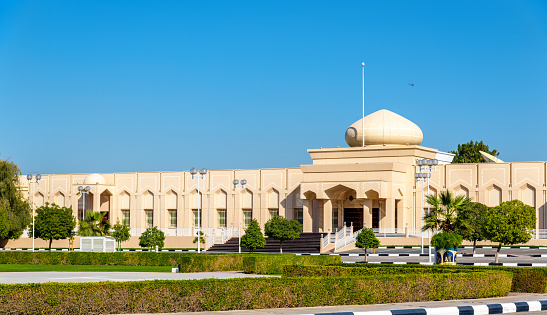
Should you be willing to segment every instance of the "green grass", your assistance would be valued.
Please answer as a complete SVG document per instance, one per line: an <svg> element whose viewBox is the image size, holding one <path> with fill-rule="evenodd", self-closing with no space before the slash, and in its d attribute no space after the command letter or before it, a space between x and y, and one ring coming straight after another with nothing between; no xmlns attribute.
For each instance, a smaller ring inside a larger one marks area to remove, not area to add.
<svg viewBox="0 0 547 315"><path fill-rule="evenodd" d="M126 266L104 265L50 265L28 264L0 264L0 272L40 272L44 271L61 272L171 272L172 266Z"/></svg>

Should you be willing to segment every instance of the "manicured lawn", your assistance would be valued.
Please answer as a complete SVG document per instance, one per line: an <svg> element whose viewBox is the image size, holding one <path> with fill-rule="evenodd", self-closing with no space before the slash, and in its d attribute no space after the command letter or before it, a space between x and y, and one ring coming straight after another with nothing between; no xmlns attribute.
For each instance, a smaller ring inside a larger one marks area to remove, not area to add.
<svg viewBox="0 0 547 315"><path fill-rule="evenodd" d="M50 265L28 264L0 264L0 272L36 272L47 271L70 272L171 272L172 266L123 266L101 265Z"/></svg>

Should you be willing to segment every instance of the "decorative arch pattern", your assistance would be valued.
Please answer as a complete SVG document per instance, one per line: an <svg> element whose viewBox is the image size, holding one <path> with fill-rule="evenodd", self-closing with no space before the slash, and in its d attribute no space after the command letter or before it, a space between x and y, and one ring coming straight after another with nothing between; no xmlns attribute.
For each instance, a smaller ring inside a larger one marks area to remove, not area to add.
<svg viewBox="0 0 547 315"><path fill-rule="evenodd" d="M220 189L215 195L215 203L216 209L226 209L227 207L227 194L224 190Z"/></svg>
<svg viewBox="0 0 547 315"><path fill-rule="evenodd" d="M487 190L487 194L486 192L487 198L487 206L490 207L494 207L499 205L502 201L502 189L495 185L491 185Z"/></svg>
<svg viewBox="0 0 547 315"><path fill-rule="evenodd" d="M125 210L129 210L130 208L130 195L127 191L123 191L120 195L119 199L120 201L120 209Z"/></svg>
<svg viewBox="0 0 547 315"><path fill-rule="evenodd" d="M165 205L168 210L175 210L178 208L177 205L178 197L177 193L172 190L169 190L165 196Z"/></svg>
<svg viewBox="0 0 547 315"><path fill-rule="evenodd" d="M61 207L65 207L65 196L62 192L58 192L55 196L55 203Z"/></svg>
<svg viewBox="0 0 547 315"><path fill-rule="evenodd" d="M146 191L143 195L143 209L149 210L153 210L154 208L154 194L150 191Z"/></svg>
<svg viewBox="0 0 547 315"><path fill-rule="evenodd" d="M245 209L252 209L253 207L253 193L247 189L245 189L241 191L241 196L242 200L241 201L241 207Z"/></svg>
<svg viewBox="0 0 547 315"><path fill-rule="evenodd" d="M279 193L278 191L274 189L270 189L268 192L268 196L267 201L268 199L268 203L267 207L271 209L278 209L279 207Z"/></svg>
<svg viewBox="0 0 547 315"><path fill-rule="evenodd" d="M520 197L522 202L534 208L536 207L536 201L535 203L536 197L536 192L535 188L527 184L520 189Z"/></svg>
<svg viewBox="0 0 547 315"><path fill-rule="evenodd" d="M468 198L469 198L469 189L462 185L458 185L454 191L454 195L457 196L464 196Z"/></svg>

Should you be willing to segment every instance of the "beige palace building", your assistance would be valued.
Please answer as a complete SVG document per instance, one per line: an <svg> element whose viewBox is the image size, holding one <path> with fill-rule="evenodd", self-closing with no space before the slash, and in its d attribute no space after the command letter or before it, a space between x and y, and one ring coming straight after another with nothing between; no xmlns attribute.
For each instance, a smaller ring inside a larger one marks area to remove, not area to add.
<svg viewBox="0 0 547 315"><path fill-rule="evenodd" d="M25 177L21 177L21 187L38 208L46 202L73 208L75 217L81 218L85 197L85 209L104 212L113 224L118 220L129 225L133 236L131 241L123 244L127 247L138 247L138 237L147 227L156 226L166 233L166 247L182 248L196 246L191 243L199 221L210 242L222 242L238 233L240 224L242 229L254 218L263 226L275 214L300 221L305 232L335 233L345 226L352 226L355 231L364 225L394 236L402 236L397 238L417 245L420 240L411 236L420 234L423 213L428 210L421 197L428 192L435 194L443 190L465 195L490 207L509 200L518 199L535 208L537 217L535 239L543 238L542 230L547 228L545 216L546 192L546 162L501 162L474 164L450 164L454 155L431 148L420 146L423 136L419 127L405 118L387 110L380 110L356 122L347 129L345 139L349 147L308 149L314 163L295 168L224 170L209 170L202 179L193 178L189 171L86 174L57 174L43 175L41 181L32 188ZM414 174L427 171L430 167L420 168L416 162L421 159L437 159L439 164L431 169L429 181L417 181ZM29 246L31 240L23 236L20 240L8 242L7 247ZM236 188L233 183L235 179L248 181L244 188ZM90 186L90 192L83 196L79 193L78 186ZM64 241L56 241L53 246L66 246ZM203 213L198 221L198 212Z"/></svg>

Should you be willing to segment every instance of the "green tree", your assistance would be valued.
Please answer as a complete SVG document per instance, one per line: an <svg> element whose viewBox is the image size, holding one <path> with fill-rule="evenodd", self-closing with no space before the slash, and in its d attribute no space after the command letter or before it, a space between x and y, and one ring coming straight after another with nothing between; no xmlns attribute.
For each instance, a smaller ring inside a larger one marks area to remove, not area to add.
<svg viewBox="0 0 547 315"><path fill-rule="evenodd" d="M462 195L456 196L448 191L441 191L439 196L433 195L426 196L426 202L431 206L430 213L425 215L424 218L425 223L422 229L424 231L430 229L453 233L458 227L457 214L458 216L458 210L467 205L471 200L467 197Z"/></svg>
<svg viewBox="0 0 547 315"><path fill-rule="evenodd" d="M535 209L519 200L513 200L504 202L488 211L485 217L485 225L484 225L486 237L490 241L499 243L496 254L495 263L497 263L499 255L502 245L511 245L525 243L529 241L532 237L532 233L536 223L536 218Z"/></svg>
<svg viewBox="0 0 547 315"><path fill-rule="evenodd" d="M121 250L121 243L126 241L130 239L130 229L128 225L122 224L117 220L116 224L112 227L112 231L111 236L114 237L117 243L118 250Z"/></svg>
<svg viewBox="0 0 547 315"><path fill-rule="evenodd" d="M76 220L72 213L72 209L65 207L61 207L56 204L51 204L47 203L36 210L35 225L33 237L49 241L49 249L51 252L52 242L54 240L65 239L70 237L76 225Z"/></svg>
<svg viewBox="0 0 547 315"><path fill-rule="evenodd" d="M199 236L194 237L193 242L195 244L197 244L198 240L199 237L200 243L201 244L205 244L205 241L204 234L200 229L199 234Z"/></svg>
<svg viewBox="0 0 547 315"><path fill-rule="evenodd" d="M18 189L20 186L19 177L21 173L17 165L12 162L0 160L0 239L18 239L28 227L32 221L32 210L28 202L23 196L22 192Z"/></svg>
<svg viewBox="0 0 547 315"><path fill-rule="evenodd" d="M165 237L164 232L160 230L156 227L151 227L153 228L147 228L142 234L139 238L139 246L152 249L156 246L161 250L164 246Z"/></svg>
<svg viewBox="0 0 547 315"><path fill-rule="evenodd" d="M456 229L456 233L462 236L467 241L473 242L473 254L476 254L476 243L485 239L484 219L488 211L488 207L482 203L474 202L469 202L468 204L458 209Z"/></svg>
<svg viewBox="0 0 547 315"><path fill-rule="evenodd" d="M90 212L92 211L86 213L86 219L79 221L79 230L78 234L81 236L110 236L110 230L111 226L109 221L107 220L106 215L100 212Z"/></svg>
<svg viewBox="0 0 547 315"><path fill-rule="evenodd" d="M365 262L367 262L367 249L372 248L376 248L380 246L380 242L375 235L372 228L368 228L364 227L361 231L357 236L355 246L359 248L361 248L365 250Z"/></svg>
<svg viewBox="0 0 547 315"><path fill-rule="evenodd" d="M280 241L280 253L282 253L283 242L289 240L296 239L300 237L300 233L302 230L302 224L295 220L289 220L281 216L277 215L265 223L265 235L272 238Z"/></svg>
<svg viewBox="0 0 547 315"><path fill-rule="evenodd" d="M266 241L258 222L256 219L253 219L251 223L245 233L241 238L241 246L250 250L252 254L256 248L262 248L266 245Z"/></svg>
<svg viewBox="0 0 547 315"><path fill-rule="evenodd" d="M456 259L456 252L452 252L452 256L450 253L450 249L459 247L462 243L463 239L462 236L456 233L442 232L434 235L431 240L431 244L437 248L438 256L436 253L436 260L438 264L455 263ZM448 253L449 255L444 255Z"/></svg>
<svg viewBox="0 0 547 315"><path fill-rule="evenodd" d="M484 163L485 161L479 151L482 151L490 154L494 156L498 154L498 150L490 150L488 146L482 142L484 141L476 142L471 141L463 144L458 144L458 147L456 151L449 152L455 154L454 158L451 163Z"/></svg>

